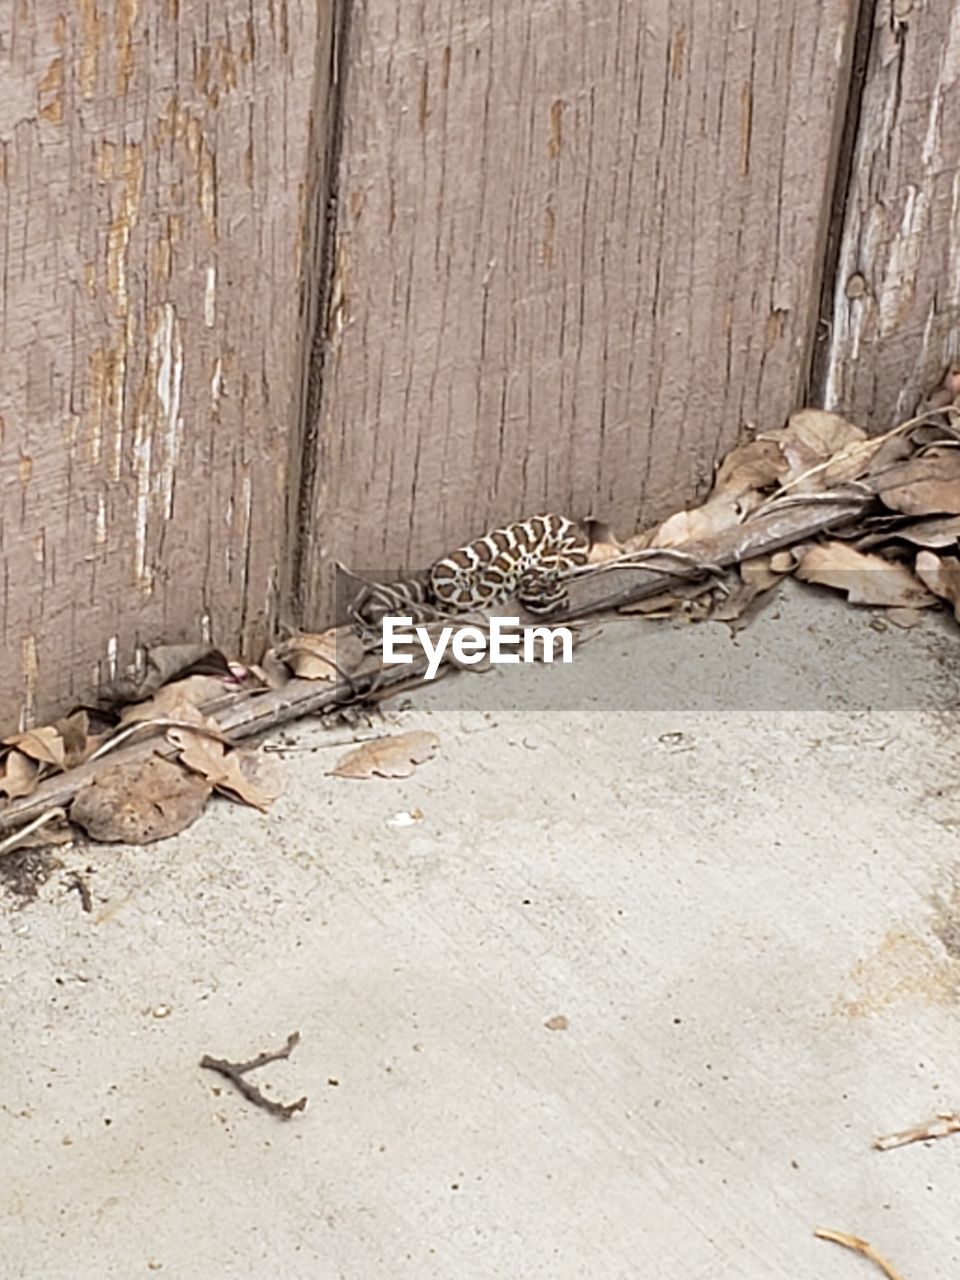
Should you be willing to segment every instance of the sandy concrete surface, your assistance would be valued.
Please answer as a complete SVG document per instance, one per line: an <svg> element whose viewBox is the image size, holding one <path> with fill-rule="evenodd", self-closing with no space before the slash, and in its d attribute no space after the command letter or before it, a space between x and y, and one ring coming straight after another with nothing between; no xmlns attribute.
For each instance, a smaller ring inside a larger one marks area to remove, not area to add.
<svg viewBox="0 0 960 1280"><path fill-rule="evenodd" d="M49 1280L230 1277L673 1280L868 1280L872 1263L812 1236L818 1225L865 1236L910 1280L960 1276L960 1136L879 1153L871 1140L960 1106L960 776L956 766L957 636L937 621L904 633L831 599L796 590L734 639L724 625L672 628L637 622L612 624L563 668L519 668L445 680L388 716L388 728L432 728L441 753L406 780L347 781L327 776L345 732L307 723L286 734L285 793L267 816L219 801L181 838L144 848L90 847L65 854L68 871L92 867L93 913L54 875L33 904L0 912L4 1036L0 1042L1 1276ZM303 1038L290 1060L265 1068L258 1079L278 1098L310 1097L306 1112L285 1123L256 1109L197 1063L204 1052L241 1059L280 1044L295 1029Z"/></svg>

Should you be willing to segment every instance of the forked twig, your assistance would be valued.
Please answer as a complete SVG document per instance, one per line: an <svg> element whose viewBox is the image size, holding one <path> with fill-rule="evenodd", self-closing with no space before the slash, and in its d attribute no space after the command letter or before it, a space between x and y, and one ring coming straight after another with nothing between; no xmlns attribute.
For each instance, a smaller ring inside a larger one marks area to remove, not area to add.
<svg viewBox="0 0 960 1280"><path fill-rule="evenodd" d="M890 1280L903 1280L901 1274L888 1262L866 1241L859 1237L827 1229L818 1228L814 1230L814 1235L818 1238L832 1242L859 1253L877 1265Z"/></svg>
<svg viewBox="0 0 960 1280"><path fill-rule="evenodd" d="M248 1101L281 1119L289 1120L296 1112L303 1111L307 1104L307 1097L303 1096L293 1103L283 1104L268 1098L255 1086L244 1078L246 1074L274 1061L288 1058L300 1040L300 1033L296 1031L289 1035L285 1046L278 1050L265 1052L250 1060L240 1063L233 1063L225 1059L215 1058L205 1054L200 1061L199 1067L217 1072L229 1080Z"/></svg>

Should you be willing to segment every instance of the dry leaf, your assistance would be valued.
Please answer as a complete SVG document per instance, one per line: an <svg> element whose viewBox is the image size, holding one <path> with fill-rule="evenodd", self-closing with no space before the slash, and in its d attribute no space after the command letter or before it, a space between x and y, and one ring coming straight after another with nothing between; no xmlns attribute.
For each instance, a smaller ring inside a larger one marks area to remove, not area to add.
<svg viewBox="0 0 960 1280"><path fill-rule="evenodd" d="M590 563L603 563L623 553L624 545L611 530L610 526L600 521L590 519L583 522L583 528L590 544L588 558Z"/></svg>
<svg viewBox="0 0 960 1280"><path fill-rule="evenodd" d="M875 479L874 483L879 497L887 508L913 516L940 514L949 515L960 515L960 450L949 448L932 448L922 455L890 469Z"/></svg>
<svg viewBox="0 0 960 1280"><path fill-rule="evenodd" d="M27 850L44 849L71 844L76 841L77 835L76 829L72 827L64 814L63 818L52 820L32 832L26 827L27 835L18 830L17 849L21 851Z"/></svg>
<svg viewBox="0 0 960 1280"><path fill-rule="evenodd" d="M960 561L955 557L940 557L930 550L922 550L917 555L915 565L917 575L925 586L937 596L947 601L953 607L955 618L960 622Z"/></svg>
<svg viewBox="0 0 960 1280"><path fill-rule="evenodd" d="M685 604L685 600L672 592L663 592L649 597L619 606L618 613L629 615L642 615L657 619L667 618L671 616Z"/></svg>
<svg viewBox="0 0 960 1280"><path fill-rule="evenodd" d="M641 614L656 619L682 616L690 620L698 620L709 615L716 583L711 579L685 583L678 583L668 591L620 606L617 611L624 614Z"/></svg>
<svg viewBox="0 0 960 1280"><path fill-rule="evenodd" d="M915 427L909 434L909 438L916 451L921 452L935 446L952 446L947 442L960 440L960 434L957 429L955 422L941 423L936 425L929 423Z"/></svg>
<svg viewBox="0 0 960 1280"><path fill-rule="evenodd" d="M760 439L778 441L786 463L785 473L781 478L783 487L797 494L812 493L834 488L854 481L870 472L876 456L884 451L889 438L882 436L869 438L864 431L839 415L819 409L804 409L792 415L786 428L764 434Z"/></svg>
<svg viewBox="0 0 960 1280"><path fill-rule="evenodd" d="M915 608L929 607L934 599L905 566L891 562L879 556L863 553L843 542L831 541L815 545L808 550L796 570L796 575L799 579L844 591L851 603L858 604Z"/></svg>
<svg viewBox="0 0 960 1280"><path fill-rule="evenodd" d="M714 535L741 523L745 515L761 501L758 495L752 505L739 498L720 496L707 502L698 508L678 512L665 521L656 529L646 545L652 547L675 547L691 542L706 541Z"/></svg>
<svg viewBox="0 0 960 1280"><path fill-rule="evenodd" d="M762 555L741 562L739 566L740 574L743 582L755 587L758 592L766 591L777 585L782 579L784 575L784 570L775 570L773 566L773 555Z"/></svg>
<svg viewBox="0 0 960 1280"><path fill-rule="evenodd" d="M765 433L758 439L778 442L786 464L781 480L782 485L794 485L812 469L828 463L838 474L828 476L827 467L808 477L805 488L815 490L853 478L862 473L879 444L868 440L864 431L837 414L818 409L803 409L791 415L785 428Z"/></svg>
<svg viewBox="0 0 960 1280"><path fill-rule="evenodd" d="M930 517L891 529L889 536L912 543L916 545L936 550L954 546L960 537L960 515Z"/></svg>
<svg viewBox="0 0 960 1280"><path fill-rule="evenodd" d="M179 760L188 769L204 778L217 790L226 792L245 803L264 811L279 794L278 775L268 779L265 771L257 778L253 754L237 749L229 750L220 742L187 729L170 729L167 734L168 739L180 749Z"/></svg>
<svg viewBox="0 0 960 1280"><path fill-rule="evenodd" d="M867 470L868 476L875 476L912 457L916 450L916 445L907 433L899 432L880 438L883 442L871 458Z"/></svg>
<svg viewBox="0 0 960 1280"><path fill-rule="evenodd" d="M723 495L730 498L736 498L751 492L771 489L788 470L788 464L784 458L778 443L769 439L757 439L734 449L724 458L717 472L710 499Z"/></svg>
<svg viewBox="0 0 960 1280"><path fill-rule="evenodd" d="M234 679L227 658L217 649L207 644L192 643L160 646L146 650L142 675L131 669L122 678L101 687L100 700L112 704L141 701L153 694L162 686L178 678L198 674Z"/></svg>
<svg viewBox="0 0 960 1280"><path fill-rule="evenodd" d="M149 699L124 708L120 716L120 723L125 725L143 721L174 719L209 725L213 723L199 709L225 693L222 680L206 675L193 675L166 685Z"/></svg>
<svg viewBox="0 0 960 1280"><path fill-rule="evenodd" d="M744 569L753 562L744 562L739 566L741 577L733 579L735 585L724 595L717 595L708 614L709 620L728 624L733 635L746 628L775 597L773 589L782 581L783 575L770 572L766 565L758 567L744 575Z"/></svg>
<svg viewBox="0 0 960 1280"><path fill-rule="evenodd" d="M6 745L13 746L32 759L42 764L50 764L61 770L65 764L65 747L60 734L54 726L47 725L10 736L3 740Z"/></svg>
<svg viewBox="0 0 960 1280"><path fill-rule="evenodd" d="M916 412L917 416L926 412L949 409L956 405L960 396L960 363L955 362L949 366L939 385L926 397L919 402Z"/></svg>
<svg viewBox="0 0 960 1280"><path fill-rule="evenodd" d="M320 634L298 634L271 650L268 658L284 662L297 677L312 680L335 682L352 673L359 667L365 656L364 643L350 627L332 628Z"/></svg>
<svg viewBox="0 0 960 1280"><path fill-rule="evenodd" d="M773 572L782 575L791 573L795 570L798 560L791 550L783 550L777 552L770 556L770 567Z"/></svg>
<svg viewBox="0 0 960 1280"><path fill-rule="evenodd" d="M176 834L191 824L202 812L212 788L205 779L182 768L176 763L154 755L142 760L128 761L108 766L78 792L70 808L70 819L98 841L144 844Z"/></svg>
<svg viewBox="0 0 960 1280"><path fill-rule="evenodd" d="M652 540L656 535L660 528L660 524L657 524L629 537L624 544L624 551L629 552L633 552L647 549L651 544Z"/></svg>
<svg viewBox="0 0 960 1280"><path fill-rule="evenodd" d="M338 760L332 772L333 776L345 778L369 778L376 776L395 778L411 776L416 766L433 758L440 743L435 733L425 731L412 731L399 735L382 737L370 740L348 752Z"/></svg>
<svg viewBox="0 0 960 1280"><path fill-rule="evenodd" d="M6 794L11 800L31 794L37 783L39 772L38 764L19 751L11 750L3 762L3 774L0 778L0 791Z"/></svg>
<svg viewBox="0 0 960 1280"><path fill-rule="evenodd" d="M80 709L57 721L54 726L63 741L64 753L64 768L69 769L75 767L84 761L105 740L106 734L94 732L89 713L84 709Z"/></svg>

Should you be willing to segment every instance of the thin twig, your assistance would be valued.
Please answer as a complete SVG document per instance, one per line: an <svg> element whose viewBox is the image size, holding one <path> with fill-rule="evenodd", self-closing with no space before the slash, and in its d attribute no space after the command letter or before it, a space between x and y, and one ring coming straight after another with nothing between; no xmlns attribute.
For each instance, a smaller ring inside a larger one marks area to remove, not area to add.
<svg viewBox="0 0 960 1280"><path fill-rule="evenodd" d="M87 758L85 763L91 763L113 751L134 736L137 732L146 728L174 728L187 729L226 745L232 745L231 740L218 730L208 725L180 718L166 717L154 717L133 722L112 736Z"/></svg>
<svg viewBox="0 0 960 1280"><path fill-rule="evenodd" d="M25 826L19 829L2 841L0 841L0 858L19 849L24 840L41 828L56 819L66 820L67 815L63 807L55 806L45 811Z"/></svg>
<svg viewBox="0 0 960 1280"><path fill-rule="evenodd" d="M70 878L67 885L67 891L76 891L79 895L82 908L85 913L91 913L93 909L93 905L92 896L89 885L85 878L80 873L74 873Z"/></svg>
<svg viewBox="0 0 960 1280"><path fill-rule="evenodd" d="M935 1119L925 1124L906 1130L879 1137L873 1143L874 1149L887 1150L917 1142L946 1137L960 1132L960 1114L954 1112L938 1113Z"/></svg>
<svg viewBox="0 0 960 1280"><path fill-rule="evenodd" d="M859 1237L827 1229L817 1228L813 1234L818 1238L832 1242L859 1253L867 1258L878 1266L890 1280L903 1280L901 1274L888 1262L866 1241Z"/></svg>
<svg viewBox="0 0 960 1280"><path fill-rule="evenodd" d="M593 577L604 572L637 566L658 569L655 561L659 560L666 563L669 572L676 576L688 576L692 574L723 574L722 566L707 562L678 547L648 547L633 551L627 551L596 563L576 567L564 574L564 581L584 576Z"/></svg>
<svg viewBox="0 0 960 1280"><path fill-rule="evenodd" d="M940 416L943 411L931 410L898 424L884 433L858 441L805 471L786 483L773 495L758 507L752 515L756 516L765 514L778 499L802 482L839 462L851 460L861 454L869 455L877 451L877 447L895 436ZM756 438L760 440L770 439L769 435L760 432Z"/></svg>
<svg viewBox="0 0 960 1280"><path fill-rule="evenodd" d="M808 504L841 504L849 502L851 498L871 498L875 496L874 490L864 482L856 481L847 481L844 490L835 490L796 494L786 493L775 495L762 505L762 514L768 514L773 511L780 511L787 507Z"/></svg>
<svg viewBox="0 0 960 1280"><path fill-rule="evenodd" d="M303 1096L293 1103L283 1104L268 1098L255 1086L244 1078L246 1074L274 1061L288 1058L299 1042L300 1034L297 1030L289 1035L286 1044L282 1049L264 1052L245 1062L233 1063L225 1059L214 1058L205 1054L199 1064L201 1068L215 1071L231 1081L241 1094L252 1103L279 1118L289 1120L296 1112L303 1111L307 1104L307 1097Z"/></svg>
<svg viewBox="0 0 960 1280"><path fill-rule="evenodd" d="M843 502L825 504L821 501L810 503L810 516L805 518L804 503L787 512L771 511L758 518L753 516L743 523L721 531L705 542L684 544L683 550L688 556L698 557L712 570L730 568L746 560L781 549L837 526L862 518L875 498L871 492L870 496L850 496ZM678 574L676 570L617 565L621 573L629 573L628 585L607 596L593 597L574 591L575 583L571 582L571 599L568 607L550 615L550 625L562 624L599 613L616 611L622 607L676 588L689 580L689 574ZM580 580L580 586L589 587L590 577Z"/></svg>

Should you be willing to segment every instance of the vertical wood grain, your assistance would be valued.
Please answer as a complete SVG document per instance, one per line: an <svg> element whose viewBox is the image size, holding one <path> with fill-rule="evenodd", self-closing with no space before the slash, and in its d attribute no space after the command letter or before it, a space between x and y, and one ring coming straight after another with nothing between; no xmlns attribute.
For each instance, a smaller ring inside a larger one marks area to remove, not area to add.
<svg viewBox="0 0 960 1280"><path fill-rule="evenodd" d="M230 647L258 648L274 619L286 515L288 455L299 396L300 283L317 67L322 65L324 11L307 0L155 0L9 0L0 7L0 185L4 204L0 253L3 363L0 369L0 620L0 724L38 716L90 694L97 676L131 657L135 644L209 637Z"/></svg>
<svg viewBox="0 0 960 1280"><path fill-rule="evenodd" d="M850 59L857 0L597 1L355 0L347 65L342 156L315 485L303 584L309 619L325 614L331 556L363 568L421 564L494 522L546 507L606 516L625 532L703 492L715 462L747 425L777 425L801 396L816 318L822 251Z"/></svg>
<svg viewBox="0 0 960 1280"><path fill-rule="evenodd" d="M937 383L947 363L960 355L960 8L951 0L878 0L842 232L838 269L832 293L826 348L817 388L826 407L844 410L859 422L879 430L912 413L919 399Z"/></svg>

